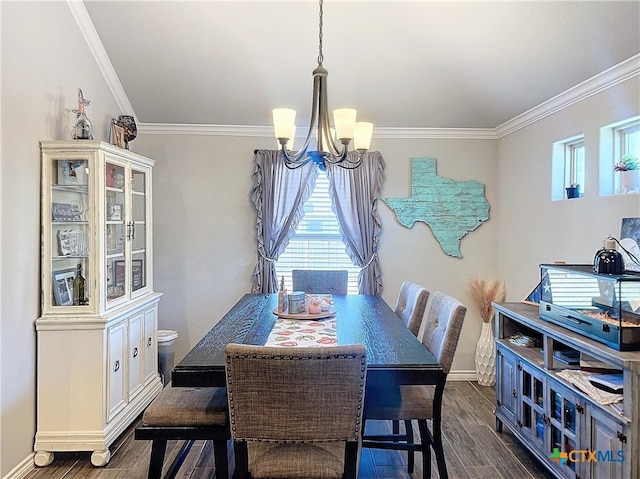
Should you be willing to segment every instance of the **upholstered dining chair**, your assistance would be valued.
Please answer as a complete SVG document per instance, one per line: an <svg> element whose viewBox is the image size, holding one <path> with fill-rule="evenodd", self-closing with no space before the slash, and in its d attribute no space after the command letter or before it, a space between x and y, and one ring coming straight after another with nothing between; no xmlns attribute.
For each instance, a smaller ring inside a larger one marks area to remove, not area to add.
<svg viewBox="0 0 640 479"><path fill-rule="evenodd" d="M408 281L404 281L399 291L394 310L396 314L417 338L422 324L430 292L421 285Z"/></svg>
<svg viewBox="0 0 640 479"><path fill-rule="evenodd" d="M402 421L417 420L420 432L420 444L416 444L396 435L363 435L362 447L415 451L421 451L423 456L423 478L429 478L431 474L431 448L434 449L439 471L446 469L439 422L433 421L434 433L430 431L427 420L434 418L435 386L400 385L395 387L385 388L378 386L368 388L365 397L365 421L372 420ZM431 302L427 312L422 343L435 357L443 368L445 374L449 373L466 313L467 309L460 301L442 292L436 291L431 296Z"/></svg>
<svg viewBox="0 0 640 479"><path fill-rule="evenodd" d="M236 463L236 477L258 479L356 479L366 375L366 350L364 345L290 348L229 344L225 347L226 361L226 376L231 432L234 443Z"/></svg>
<svg viewBox="0 0 640 479"><path fill-rule="evenodd" d="M303 291L306 293L310 293L343 295L347 295L348 275L347 270L292 270L292 285L294 291Z"/></svg>
<svg viewBox="0 0 640 479"><path fill-rule="evenodd" d="M400 288L396 302L394 312L414 335L418 337L422 324L430 292L422 286L416 283L409 281L404 281ZM405 433L398 439L406 442L413 443L413 432L412 421L404 420ZM413 472L414 460L414 456L413 451L408 451L408 470ZM399 420L392 420L392 431L394 435L400 435Z"/></svg>

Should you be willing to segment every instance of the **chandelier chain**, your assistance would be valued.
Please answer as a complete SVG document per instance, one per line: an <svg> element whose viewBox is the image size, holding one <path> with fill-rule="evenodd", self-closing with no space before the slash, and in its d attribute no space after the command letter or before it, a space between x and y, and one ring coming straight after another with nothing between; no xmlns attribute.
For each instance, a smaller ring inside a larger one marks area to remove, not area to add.
<svg viewBox="0 0 640 479"><path fill-rule="evenodd" d="M322 66L323 60L323 0L320 0L319 3L319 52L317 60L319 66Z"/></svg>

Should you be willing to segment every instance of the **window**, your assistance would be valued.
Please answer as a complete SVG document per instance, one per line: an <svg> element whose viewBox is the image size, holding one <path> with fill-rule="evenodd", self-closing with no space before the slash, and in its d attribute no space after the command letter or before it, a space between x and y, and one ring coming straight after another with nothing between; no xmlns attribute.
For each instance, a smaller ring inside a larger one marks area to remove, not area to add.
<svg viewBox="0 0 640 479"><path fill-rule="evenodd" d="M316 183L316 188L304 206L305 214L290 242L275 264L276 272L279 279L284 275L286 288L292 292L291 273L293 269L346 269L348 273L348 294L358 294L357 278L361 268L353 265L345 250L345 246L341 237L338 220L331 208L331 199L329 193L329 182L325 172L320 171Z"/></svg>
<svg viewBox="0 0 640 479"><path fill-rule="evenodd" d="M585 177L584 142L582 138L580 140L571 142L565 144L565 167L564 184L565 188L574 185L580 185L582 191L584 191Z"/></svg>
<svg viewBox="0 0 640 479"><path fill-rule="evenodd" d="M621 192L620 175L614 173L614 164L620 161L622 156L628 154L640 158L640 115L632 118L603 127L600 131L600 156L599 189L600 195L609 195Z"/></svg>
<svg viewBox="0 0 640 479"><path fill-rule="evenodd" d="M633 156L640 157L640 121L637 121L628 126L623 127L616 130L616 135L618 139L620 153L619 158L627 154Z"/></svg>
<svg viewBox="0 0 640 479"><path fill-rule="evenodd" d="M584 137L582 134L554 143L553 147L552 170L552 200L561 200L566 198L565 193L567 188L574 185L579 185L581 197L583 193L585 184L585 156Z"/></svg>

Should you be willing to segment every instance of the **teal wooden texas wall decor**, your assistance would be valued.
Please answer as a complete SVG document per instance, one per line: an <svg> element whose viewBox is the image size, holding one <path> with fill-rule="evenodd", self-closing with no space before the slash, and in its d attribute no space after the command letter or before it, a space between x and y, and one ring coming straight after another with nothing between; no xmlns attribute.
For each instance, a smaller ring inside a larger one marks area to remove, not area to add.
<svg viewBox="0 0 640 479"><path fill-rule="evenodd" d="M473 231L489 218L489 205L484 195L484 185L474 180L458 181L438 176L436 172L436 159L412 158L412 175L411 198L381 198L393 210L399 223L410 229L418 221L422 221L429 226L445 253L451 256L461 258L460 241L469 232Z"/></svg>

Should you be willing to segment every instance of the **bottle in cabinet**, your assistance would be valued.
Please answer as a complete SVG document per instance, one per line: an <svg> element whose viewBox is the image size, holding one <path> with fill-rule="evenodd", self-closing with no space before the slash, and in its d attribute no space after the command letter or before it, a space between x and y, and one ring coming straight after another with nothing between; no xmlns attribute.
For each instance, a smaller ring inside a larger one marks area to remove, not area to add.
<svg viewBox="0 0 640 479"><path fill-rule="evenodd" d="M76 275L73 281L73 306L85 305L88 303L86 298L85 289L85 279L82 275L82 265L78 263Z"/></svg>

